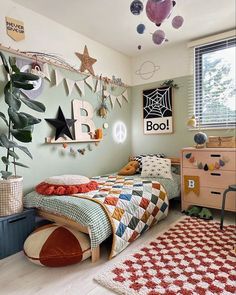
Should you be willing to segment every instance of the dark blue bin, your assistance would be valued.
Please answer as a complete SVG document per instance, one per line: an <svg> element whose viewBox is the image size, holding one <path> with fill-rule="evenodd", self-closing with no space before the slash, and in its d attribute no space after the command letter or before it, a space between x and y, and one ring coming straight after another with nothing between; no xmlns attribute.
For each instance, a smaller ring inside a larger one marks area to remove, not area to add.
<svg viewBox="0 0 236 295"><path fill-rule="evenodd" d="M22 250L24 242L29 235L35 228L35 209L28 209L20 213L4 217L0 217L0 260L6 257L16 253Z"/></svg>

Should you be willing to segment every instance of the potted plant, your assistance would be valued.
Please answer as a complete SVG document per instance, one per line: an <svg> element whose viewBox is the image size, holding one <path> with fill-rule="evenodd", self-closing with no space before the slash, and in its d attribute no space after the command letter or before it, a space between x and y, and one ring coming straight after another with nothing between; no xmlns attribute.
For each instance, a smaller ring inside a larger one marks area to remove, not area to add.
<svg viewBox="0 0 236 295"><path fill-rule="evenodd" d="M19 151L32 158L30 151L25 146L20 144L21 142L26 143L33 141L32 140L33 125L40 123L41 120L27 113L20 111L22 104L37 112L45 112L45 107L42 103L28 99L22 96L21 89L27 90L31 90L34 88L33 81L39 80L39 77L30 73L20 72L15 63L13 58L6 59L4 55L0 51L0 55L8 80L4 88L4 96L7 109L6 115L0 111L0 118L4 122L5 128L0 128L0 148L5 149L5 154L0 160L6 169L2 169L0 164L0 216L8 215L20 212L23 208L22 203L22 184L23 178L16 175L16 166L28 168L28 167L19 161ZM13 167L13 173L9 168Z"/></svg>

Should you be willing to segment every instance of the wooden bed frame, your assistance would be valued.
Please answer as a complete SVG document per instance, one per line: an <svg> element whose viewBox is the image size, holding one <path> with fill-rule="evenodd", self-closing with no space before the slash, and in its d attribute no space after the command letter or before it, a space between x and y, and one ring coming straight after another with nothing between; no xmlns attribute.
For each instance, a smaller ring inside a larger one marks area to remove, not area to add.
<svg viewBox="0 0 236 295"><path fill-rule="evenodd" d="M47 220L70 227L73 229L86 234L89 234L89 228L85 226L84 226L77 222L65 217L51 213L37 209L36 212L37 215ZM91 249L92 257L91 255L92 261L94 263L99 260L100 256L100 247L98 246L97 248L93 248Z"/></svg>
<svg viewBox="0 0 236 295"><path fill-rule="evenodd" d="M60 224L70 227L75 230L77 230L86 234L89 234L89 228L85 226L84 226L77 222L63 216L62 216L44 211L39 209L36 210L38 216L50 221ZM91 249L92 256L91 256L93 264L99 260L100 256L100 246ZM180 159L178 158L170 158L171 160L171 164L179 166L180 164Z"/></svg>

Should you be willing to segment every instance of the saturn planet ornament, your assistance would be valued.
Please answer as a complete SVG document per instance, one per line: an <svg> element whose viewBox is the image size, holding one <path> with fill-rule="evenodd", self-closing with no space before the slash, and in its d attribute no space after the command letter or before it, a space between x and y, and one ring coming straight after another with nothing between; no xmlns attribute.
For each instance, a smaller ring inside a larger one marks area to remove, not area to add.
<svg viewBox="0 0 236 295"><path fill-rule="evenodd" d="M140 68L136 71L136 75L140 76L141 79L146 80L147 80L153 77L156 72L160 69L160 66L156 65L151 61L145 61L145 62L141 64Z"/></svg>
<svg viewBox="0 0 236 295"><path fill-rule="evenodd" d="M140 15L143 10L143 3L139 0L136 0L132 1L132 2L130 6L130 10L133 15Z"/></svg>

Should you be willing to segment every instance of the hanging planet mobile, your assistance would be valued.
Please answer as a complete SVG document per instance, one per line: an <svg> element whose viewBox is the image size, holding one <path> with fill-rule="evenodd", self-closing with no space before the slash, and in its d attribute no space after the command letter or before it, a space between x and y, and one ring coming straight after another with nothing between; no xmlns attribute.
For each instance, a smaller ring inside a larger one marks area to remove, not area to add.
<svg viewBox="0 0 236 295"><path fill-rule="evenodd" d="M171 16L173 9L176 5L176 1L172 0L147 0L145 7L146 17L157 26L159 27ZM138 0L133 0L130 5L130 10L133 15L140 15L144 9L144 5L142 1ZM162 30L156 30L152 35L152 39L155 45L160 45L166 41L168 41L165 36L165 32ZM184 18L182 16L178 15L172 19L172 26L174 29L178 29L182 26L184 22ZM144 34L145 30L145 24L139 24L136 28L137 34ZM141 50L141 45L139 45L137 50Z"/></svg>
<svg viewBox="0 0 236 295"><path fill-rule="evenodd" d="M160 66L156 65L151 61L145 61L145 62L141 64L140 68L136 71L136 75L139 75L142 79L147 80L153 77L156 71L157 72L160 68Z"/></svg>

